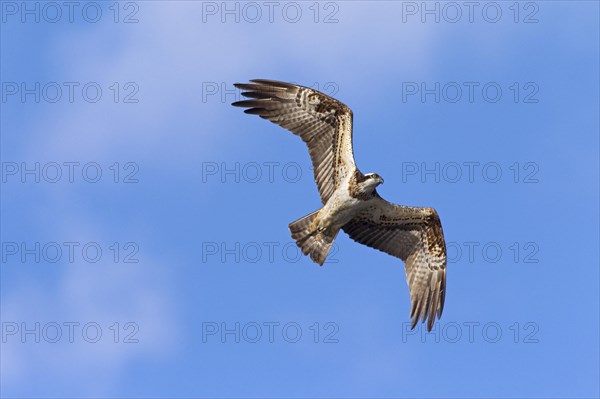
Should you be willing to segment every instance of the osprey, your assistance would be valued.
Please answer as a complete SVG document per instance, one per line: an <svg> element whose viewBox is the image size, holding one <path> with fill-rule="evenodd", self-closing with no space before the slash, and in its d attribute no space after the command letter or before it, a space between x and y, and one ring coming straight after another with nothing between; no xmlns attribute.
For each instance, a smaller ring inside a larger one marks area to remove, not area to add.
<svg viewBox="0 0 600 399"><path fill-rule="evenodd" d="M355 165L352 146L352 111L344 104L316 90L293 84L270 80L257 79L248 84L237 83L233 86L246 91L241 93L250 100L236 101L232 105L246 108L245 113L258 115L298 135L307 145L313 165L315 179L324 207L289 224L292 237L305 255L309 255L315 263L323 264L340 229L345 231L352 239L360 243L387 253L404 261L411 300L411 329L420 321L427 322L428 332L432 328L436 314L439 320L443 310L446 288L446 248L440 219L435 209L395 205L381 198L375 188L384 182L383 178L375 173L362 174Z"/></svg>

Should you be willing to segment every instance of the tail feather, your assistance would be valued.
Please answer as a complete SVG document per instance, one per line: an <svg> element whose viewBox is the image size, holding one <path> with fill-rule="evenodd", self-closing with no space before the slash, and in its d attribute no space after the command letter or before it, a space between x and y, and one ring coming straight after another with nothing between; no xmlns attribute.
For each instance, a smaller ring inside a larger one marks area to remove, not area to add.
<svg viewBox="0 0 600 399"><path fill-rule="evenodd" d="M337 234L337 230L334 234L329 234L325 231L321 232L317 231L318 219L319 211L316 211L289 224L289 228L293 239L294 239L304 255L310 255L312 260L322 266L329 252Z"/></svg>

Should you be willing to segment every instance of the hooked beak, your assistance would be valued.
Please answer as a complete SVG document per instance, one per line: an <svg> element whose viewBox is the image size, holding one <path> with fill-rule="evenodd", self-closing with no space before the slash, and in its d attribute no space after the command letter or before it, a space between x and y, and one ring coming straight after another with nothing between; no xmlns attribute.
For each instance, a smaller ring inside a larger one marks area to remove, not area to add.
<svg viewBox="0 0 600 399"><path fill-rule="evenodd" d="M379 178L380 184L383 184L384 183L384 179L380 177Z"/></svg>

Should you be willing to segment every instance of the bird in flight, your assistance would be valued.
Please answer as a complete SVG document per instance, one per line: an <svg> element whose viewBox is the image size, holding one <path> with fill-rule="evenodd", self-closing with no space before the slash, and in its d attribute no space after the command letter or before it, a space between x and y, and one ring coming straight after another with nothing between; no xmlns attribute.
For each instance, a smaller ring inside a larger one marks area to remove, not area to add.
<svg viewBox="0 0 600 399"><path fill-rule="evenodd" d="M235 102L231 105L245 108L245 113L258 115L290 131L301 138L307 145L323 207L289 224L292 237L305 255L309 255L315 263L323 264L339 231L343 230L355 241L401 259L405 264L406 277L411 299L411 330L419 322L427 322L428 332L432 329L436 314L439 320L443 311L446 289L446 248L440 219L435 209L396 205L381 198L375 188L385 181L376 173L362 174L355 164L352 145L352 128L353 112L346 105L316 90L293 84L271 80L256 79L247 83L236 83L234 87L243 90L242 95L250 99Z"/></svg>

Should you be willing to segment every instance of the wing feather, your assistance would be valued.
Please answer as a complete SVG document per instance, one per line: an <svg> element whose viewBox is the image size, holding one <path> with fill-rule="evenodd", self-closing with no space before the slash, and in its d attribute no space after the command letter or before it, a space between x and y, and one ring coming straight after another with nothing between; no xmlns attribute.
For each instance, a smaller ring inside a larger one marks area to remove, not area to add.
<svg viewBox="0 0 600 399"><path fill-rule="evenodd" d="M367 208L343 227L344 231L355 241L397 257L405 262L406 278L410 290L411 304L410 315L412 319L411 328L414 328L418 321L427 322L428 332L432 329L436 314L438 319L441 317L444 305L446 288L446 248L441 223L437 212L432 208L422 208L402 206L389 203L376 194Z"/></svg>
<svg viewBox="0 0 600 399"><path fill-rule="evenodd" d="M343 179L356 168L352 150L352 111L344 104L316 90L294 84L264 79L255 79L248 83L236 83L235 87L245 91L241 94L249 99L235 102L231 105L247 108L244 113L257 115L291 131L302 138L308 148L313 167L314 178L324 205Z"/></svg>

